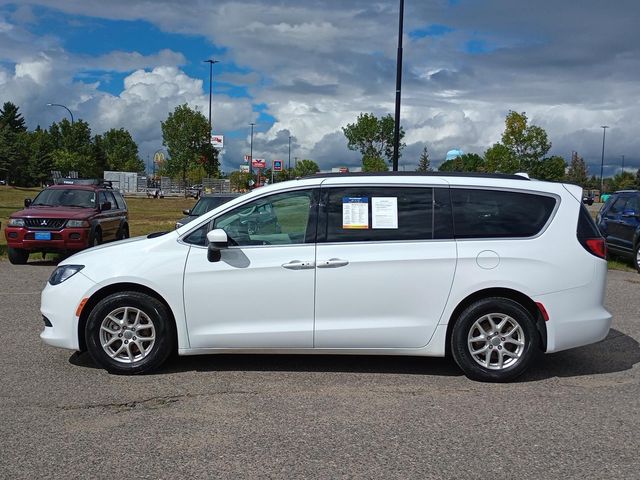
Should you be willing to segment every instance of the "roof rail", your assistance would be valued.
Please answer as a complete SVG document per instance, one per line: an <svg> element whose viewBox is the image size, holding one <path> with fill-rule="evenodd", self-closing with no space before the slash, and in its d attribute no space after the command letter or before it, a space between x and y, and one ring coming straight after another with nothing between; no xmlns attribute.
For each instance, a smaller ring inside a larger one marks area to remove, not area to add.
<svg viewBox="0 0 640 480"><path fill-rule="evenodd" d="M112 188L112 181L101 179L90 179L68 178L55 178L54 181L56 185L91 185L102 186L106 188Z"/></svg>
<svg viewBox="0 0 640 480"><path fill-rule="evenodd" d="M331 178L381 176L426 176L449 177L467 177L482 178L509 179L529 181L530 179L518 174L486 173L487 172L409 172L403 171L395 172L390 171L386 172L352 172L340 173L336 172L328 173L320 173L300 178Z"/></svg>

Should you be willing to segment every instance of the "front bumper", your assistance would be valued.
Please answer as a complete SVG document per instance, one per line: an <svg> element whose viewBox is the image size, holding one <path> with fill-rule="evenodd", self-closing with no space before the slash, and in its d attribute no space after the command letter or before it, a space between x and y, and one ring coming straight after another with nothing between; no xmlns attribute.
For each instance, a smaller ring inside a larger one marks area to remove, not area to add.
<svg viewBox="0 0 640 480"><path fill-rule="evenodd" d="M52 326L45 326L40 336L44 343L52 346L79 351L79 340L78 323L79 319L76 315L76 311L82 299L90 296L90 291L96 284L82 273L78 272L63 283L53 286L48 283L41 294L41 314L47 318Z"/></svg>
<svg viewBox="0 0 640 480"><path fill-rule="evenodd" d="M51 236L51 240L35 240L36 234L46 232L45 230L38 230L21 227L7 227L5 230L5 237L9 247L33 251L73 251L85 249L89 246L90 236L90 228L65 228L55 231L50 231Z"/></svg>

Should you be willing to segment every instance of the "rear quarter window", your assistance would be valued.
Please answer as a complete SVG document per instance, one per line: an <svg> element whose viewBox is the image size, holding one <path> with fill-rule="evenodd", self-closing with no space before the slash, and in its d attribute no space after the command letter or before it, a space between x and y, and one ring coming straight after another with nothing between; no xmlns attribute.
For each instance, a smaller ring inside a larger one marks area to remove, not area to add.
<svg viewBox="0 0 640 480"><path fill-rule="evenodd" d="M454 233L456 238L519 238L535 236L540 232L547 222L555 207L557 201L554 197L530 193L482 189L461 189L453 188L451 194L454 222Z"/></svg>

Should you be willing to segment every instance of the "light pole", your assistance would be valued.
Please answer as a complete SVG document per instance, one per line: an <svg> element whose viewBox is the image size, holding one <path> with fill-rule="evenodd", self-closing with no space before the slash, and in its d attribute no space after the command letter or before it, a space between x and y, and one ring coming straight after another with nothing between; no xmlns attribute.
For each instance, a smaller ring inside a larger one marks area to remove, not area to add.
<svg viewBox="0 0 640 480"><path fill-rule="evenodd" d="M291 177L291 135L289 135L288 138L288 178L290 181Z"/></svg>
<svg viewBox="0 0 640 480"><path fill-rule="evenodd" d="M397 172L398 170L399 149L400 135L400 118L401 96L402 70L403 40L403 28L404 6L404 0L400 0L399 21L398 47L397 54L396 92L395 107L394 143L392 171Z"/></svg>
<svg viewBox="0 0 640 480"><path fill-rule="evenodd" d="M253 174L253 169L252 167L253 157L252 153L253 149L253 135L255 123L250 123L251 128L250 145L249 167L250 179L251 181Z"/></svg>
<svg viewBox="0 0 640 480"><path fill-rule="evenodd" d="M212 125L212 83L213 75L212 77L213 66L215 63L219 63L219 61L209 59L204 61L204 63L209 63L210 67L210 72L209 105L209 142L211 145Z"/></svg>
<svg viewBox="0 0 640 480"><path fill-rule="evenodd" d="M74 119L73 114L69 108L64 105L55 103L47 103L47 106L54 106L61 107L67 110L70 115L71 119L71 123L73 126L74 122Z"/></svg>
<svg viewBox="0 0 640 480"><path fill-rule="evenodd" d="M625 159L625 155L621 155L622 159L622 173L624 173L624 167Z"/></svg>
<svg viewBox="0 0 640 480"><path fill-rule="evenodd" d="M603 179L603 173L604 157L605 147L606 129L610 127L608 126L604 125L600 127L603 129L603 140L602 147L601 168L601 172L600 178L601 176L600 189L600 194L601 196L604 192L604 187L603 189L604 184Z"/></svg>

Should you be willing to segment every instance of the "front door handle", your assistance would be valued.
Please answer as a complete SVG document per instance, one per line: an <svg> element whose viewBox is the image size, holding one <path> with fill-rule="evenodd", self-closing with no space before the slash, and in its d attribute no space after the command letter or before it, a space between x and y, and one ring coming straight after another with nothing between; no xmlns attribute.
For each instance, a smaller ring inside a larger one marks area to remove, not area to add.
<svg viewBox="0 0 640 480"><path fill-rule="evenodd" d="M304 261L294 260L292 262L286 263L282 265L283 268L293 270L297 270L314 269L315 267L315 262L308 261Z"/></svg>
<svg viewBox="0 0 640 480"><path fill-rule="evenodd" d="M317 267L320 268L336 268L343 267L349 264L348 260L344 260L336 258L331 258L333 259L326 260L318 263Z"/></svg>

